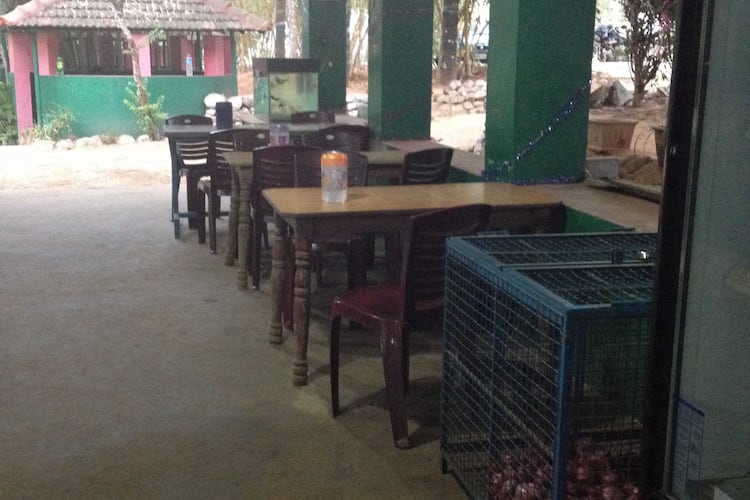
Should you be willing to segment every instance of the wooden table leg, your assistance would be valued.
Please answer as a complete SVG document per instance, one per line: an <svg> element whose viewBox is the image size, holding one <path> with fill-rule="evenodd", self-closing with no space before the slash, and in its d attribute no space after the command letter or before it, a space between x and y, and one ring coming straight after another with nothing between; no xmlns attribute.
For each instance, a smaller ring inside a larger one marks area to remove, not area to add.
<svg viewBox="0 0 750 500"><path fill-rule="evenodd" d="M288 228L285 222L279 217L275 217L276 234L272 253L271 286L271 306L269 328L269 342L273 344L281 344L283 341L282 319L281 321L284 285L287 269L287 248L288 244L287 240Z"/></svg>
<svg viewBox="0 0 750 500"><path fill-rule="evenodd" d="M247 289L248 277L248 242L251 223L249 197L250 199L250 185L244 178L246 173L242 171L238 172L239 194L238 220L237 239L237 253L239 268L237 278L237 284L239 289Z"/></svg>
<svg viewBox="0 0 750 500"><path fill-rule="evenodd" d="M300 234L295 234L295 267L293 317L294 336L297 342L293 364L293 384L299 386L307 384L308 376L307 350L308 344L310 308L310 269L311 243Z"/></svg>
<svg viewBox="0 0 750 500"><path fill-rule="evenodd" d="M225 258L225 265L230 266L234 265L238 249L238 239L237 234L238 230L239 206L239 182L237 173L232 168L231 179L231 188L230 203L229 220L228 224L229 228L228 239Z"/></svg>

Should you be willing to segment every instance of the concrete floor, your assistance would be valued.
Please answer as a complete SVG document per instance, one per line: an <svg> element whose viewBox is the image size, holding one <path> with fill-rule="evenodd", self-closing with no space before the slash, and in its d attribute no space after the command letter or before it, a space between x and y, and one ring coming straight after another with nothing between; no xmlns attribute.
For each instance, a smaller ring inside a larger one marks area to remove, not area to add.
<svg viewBox="0 0 750 500"><path fill-rule="evenodd" d="M0 354L0 498L415 498L466 498L452 476L441 474L439 449L440 333L423 331L412 336L412 382L408 410L413 449L401 451L392 446L377 339L358 331L344 336L341 385L344 413L335 420L329 415L327 317L331 297L344 286L343 272L327 274L327 285L313 296L309 354L311 383L302 389L291 385L292 340L277 348L267 341L268 281L257 292L236 290L236 268L224 266L222 257L212 256L183 221L182 241L175 240L169 219L168 184L146 186L0 191ZM658 204L578 186L546 186L571 206L639 230L656 230ZM224 241L225 224L220 224L220 252Z"/></svg>
<svg viewBox="0 0 750 500"><path fill-rule="evenodd" d="M236 268L226 267L222 258L209 254L183 222L183 240L173 239L168 207L169 185L91 189L67 188L0 192L0 484L0 498L425 498L465 498L452 476L441 474L439 450L440 334L413 335L412 393L408 402L413 449L401 451L392 446L376 337L355 332L344 340L341 383L344 414L334 420L329 413L326 302L341 284L333 283L313 305L310 350L311 383L301 389L290 384L292 341L276 348L267 341L268 281L259 292L236 290Z"/></svg>

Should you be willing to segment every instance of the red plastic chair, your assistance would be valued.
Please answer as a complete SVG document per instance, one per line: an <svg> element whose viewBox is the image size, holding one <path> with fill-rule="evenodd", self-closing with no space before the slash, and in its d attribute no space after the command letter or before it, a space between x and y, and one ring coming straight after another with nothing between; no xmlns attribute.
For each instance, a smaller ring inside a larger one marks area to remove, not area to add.
<svg viewBox="0 0 750 500"><path fill-rule="evenodd" d="M409 347L408 326L414 324L426 314L434 314L442 309L445 284L445 241L447 237L473 234L486 228L490 210L489 205L477 204L428 212L413 216L408 230L400 283L359 288L345 293L335 298L331 310L332 319L330 345L331 393L332 414L335 418L340 413L339 402L339 352L341 321L346 318L357 323L366 329L379 332L386 390L394 443L397 448L409 448L409 443L405 407L405 394L408 387L409 369Z"/></svg>

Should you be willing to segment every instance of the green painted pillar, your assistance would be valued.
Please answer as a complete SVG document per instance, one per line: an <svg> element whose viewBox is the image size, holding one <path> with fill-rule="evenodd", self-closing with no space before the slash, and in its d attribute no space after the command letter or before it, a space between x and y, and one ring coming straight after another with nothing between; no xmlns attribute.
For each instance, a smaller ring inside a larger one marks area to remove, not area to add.
<svg viewBox="0 0 750 500"><path fill-rule="evenodd" d="M319 110L346 110L347 56L348 28L346 0L310 0L306 3L307 7L303 20L303 57L316 59L320 62L319 84Z"/></svg>
<svg viewBox="0 0 750 500"><path fill-rule="evenodd" d="M595 8L595 0L578 0L562 2L558 0L499 0L491 2L490 41L486 124L485 178L517 183L575 182L583 177L587 137L588 107Z"/></svg>
<svg viewBox="0 0 750 500"><path fill-rule="evenodd" d="M431 103L433 4L432 0L372 0L370 4L368 71L368 122L376 137L382 139L409 139L428 138L430 133Z"/></svg>

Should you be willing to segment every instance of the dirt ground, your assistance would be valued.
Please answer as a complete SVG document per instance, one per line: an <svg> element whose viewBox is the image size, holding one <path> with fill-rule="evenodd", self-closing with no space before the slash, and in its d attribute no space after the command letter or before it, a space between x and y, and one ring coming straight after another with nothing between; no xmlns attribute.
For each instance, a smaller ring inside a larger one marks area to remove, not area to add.
<svg viewBox="0 0 750 500"><path fill-rule="evenodd" d="M170 156L166 140L155 142L146 142L124 145L89 146L70 150L49 150L38 144L22 146L0 146L0 190L32 189L61 187L96 188L124 185L168 184L170 180ZM665 123L666 98L648 100L644 107L636 109L628 107L591 110L591 116L633 118L638 120L631 147L632 153L655 157L655 152L652 125ZM483 135L485 114L466 114L432 120L431 134L434 139L444 144L455 148L469 150ZM247 74L240 74L239 79L240 93L252 93L252 76ZM352 84L350 92L366 92L366 79L361 78Z"/></svg>

